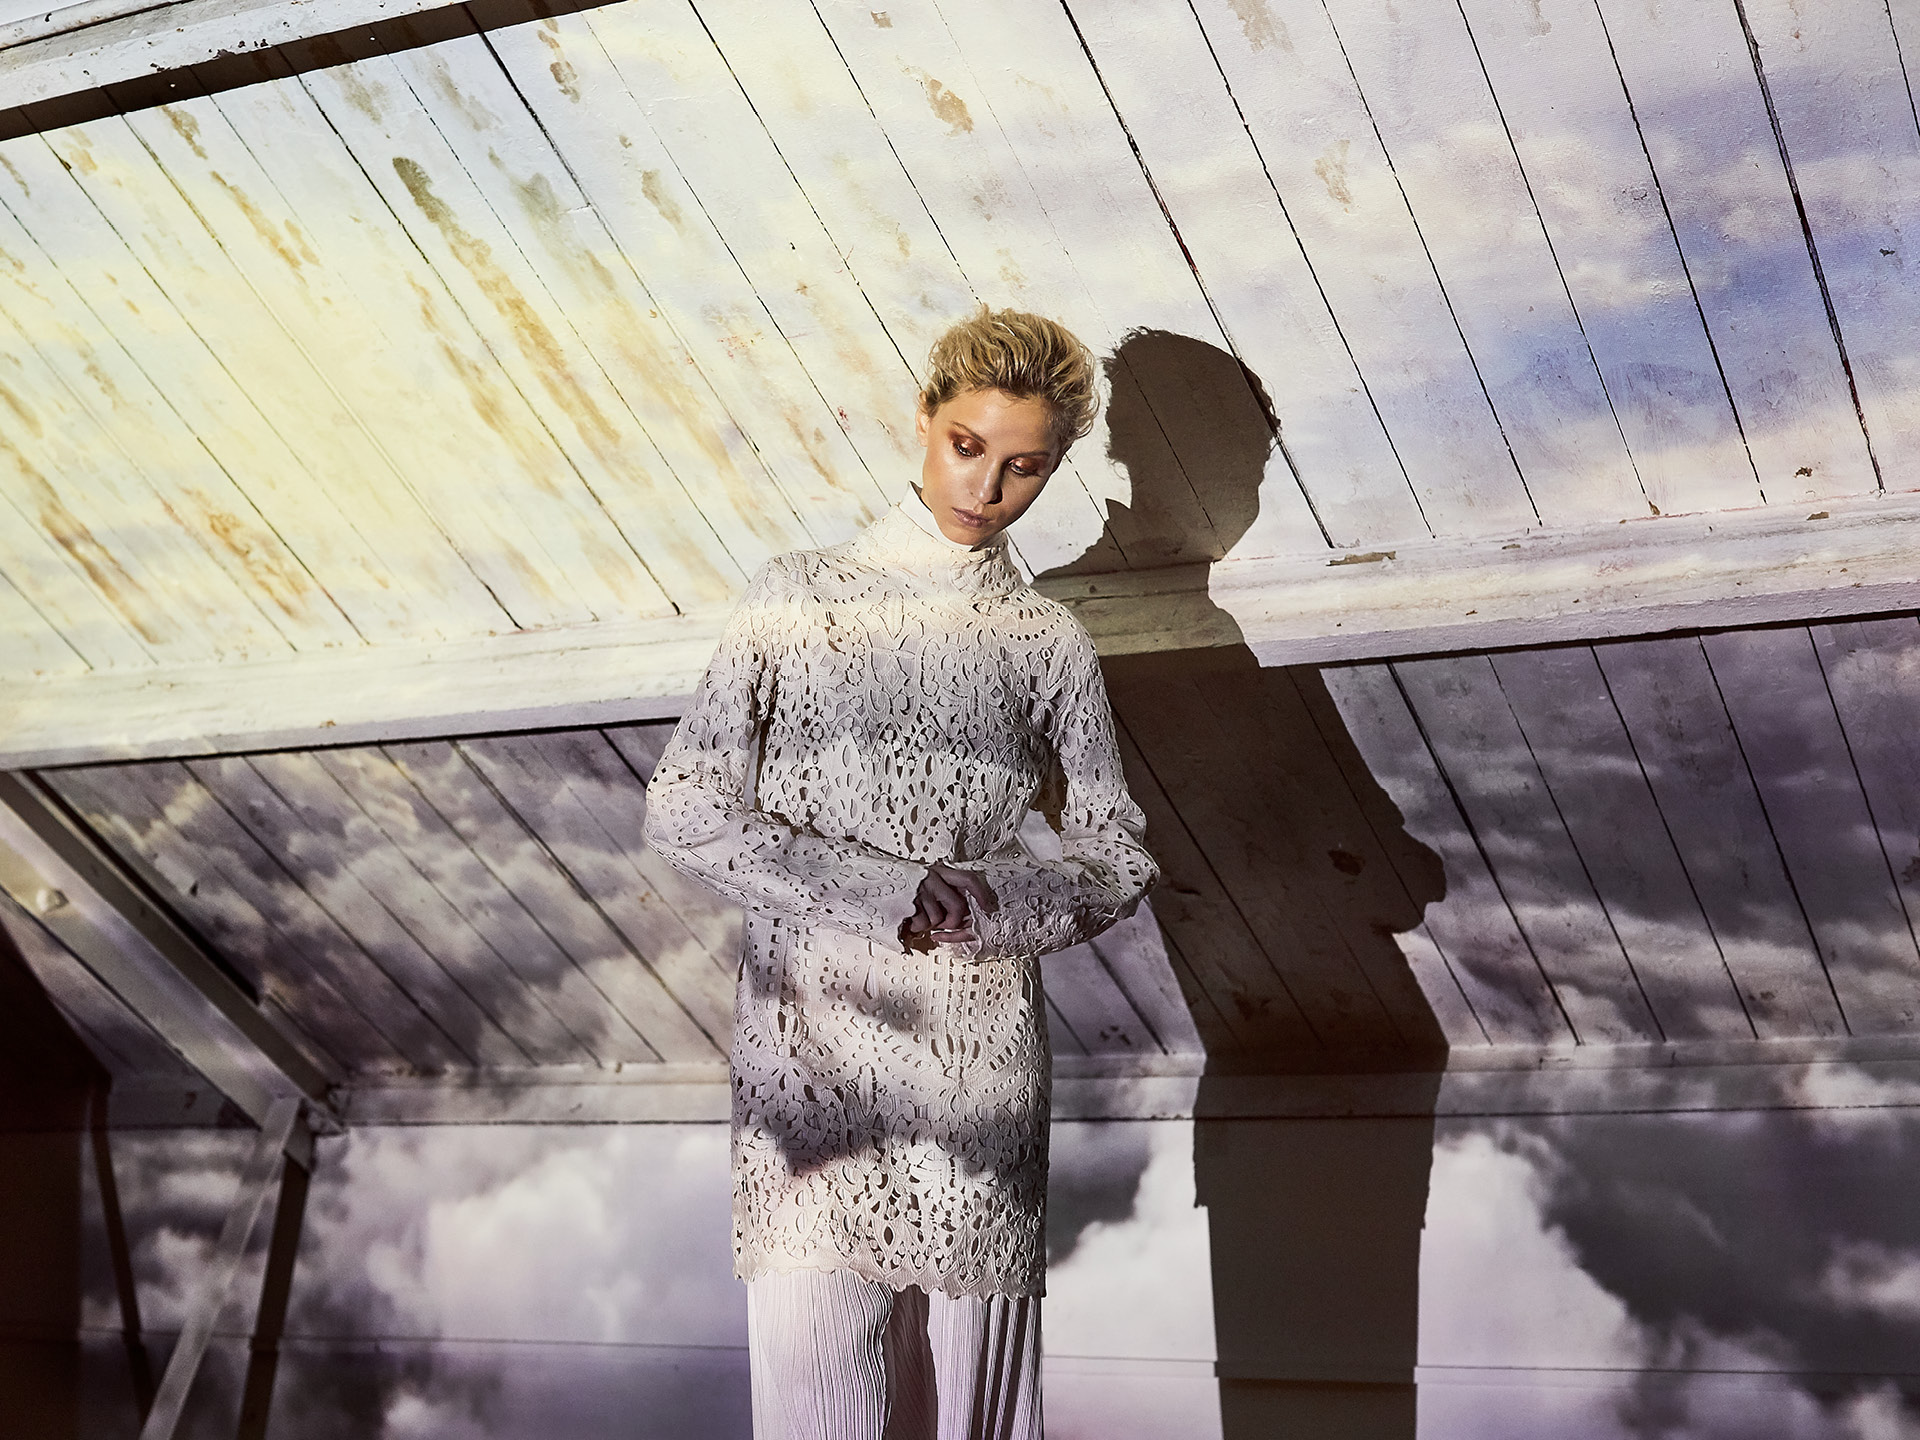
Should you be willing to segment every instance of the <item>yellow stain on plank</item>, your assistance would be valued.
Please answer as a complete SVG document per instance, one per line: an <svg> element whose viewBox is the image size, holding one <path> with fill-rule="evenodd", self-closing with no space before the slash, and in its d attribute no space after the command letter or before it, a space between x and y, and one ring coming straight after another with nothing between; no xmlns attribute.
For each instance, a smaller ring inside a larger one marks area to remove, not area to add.
<svg viewBox="0 0 1920 1440"><path fill-rule="evenodd" d="M936 117L949 126L950 133L956 135L971 132L975 126L970 112L963 99L927 71L909 66L905 72L918 82L926 94L929 106Z"/></svg>

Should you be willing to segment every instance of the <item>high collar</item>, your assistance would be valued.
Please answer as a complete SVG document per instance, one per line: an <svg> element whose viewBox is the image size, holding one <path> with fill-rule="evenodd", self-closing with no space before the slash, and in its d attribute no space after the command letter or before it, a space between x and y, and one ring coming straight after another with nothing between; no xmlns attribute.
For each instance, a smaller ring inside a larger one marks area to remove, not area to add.
<svg viewBox="0 0 1920 1440"><path fill-rule="evenodd" d="M934 584L976 594L1001 595L1018 591L1025 583L1012 561L1004 530L974 548L945 536L916 492L909 489L901 500L857 535L852 543L857 555L876 566L905 573Z"/></svg>

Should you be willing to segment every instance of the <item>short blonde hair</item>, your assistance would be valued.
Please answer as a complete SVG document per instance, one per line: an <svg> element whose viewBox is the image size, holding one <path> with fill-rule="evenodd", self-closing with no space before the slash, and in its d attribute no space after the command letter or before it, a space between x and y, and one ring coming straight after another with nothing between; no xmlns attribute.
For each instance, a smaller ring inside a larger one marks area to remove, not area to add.
<svg viewBox="0 0 1920 1440"><path fill-rule="evenodd" d="M930 352L928 378L920 393L919 404L929 416L954 397L975 390L998 390L1019 397L1038 397L1053 411L1055 434L1063 447L1090 432L1099 405L1097 364L1090 350L1065 327L1047 318L1009 309L993 310L984 305L976 314L950 327L934 344Z"/></svg>

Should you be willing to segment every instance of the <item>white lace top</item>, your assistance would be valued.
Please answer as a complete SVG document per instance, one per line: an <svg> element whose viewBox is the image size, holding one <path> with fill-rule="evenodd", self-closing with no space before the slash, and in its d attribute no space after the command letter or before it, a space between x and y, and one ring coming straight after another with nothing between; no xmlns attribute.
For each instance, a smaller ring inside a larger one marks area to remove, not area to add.
<svg viewBox="0 0 1920 1440"><path fill-rule="evenodd" d="M731 1055L736 1272L746 1279L768 1270L849 1269L880 1282L967 1295L1042 1293L1050 1058L1039 956L1089 939L1132 911L1157 870L1142 844L1143 816L1126 791L1095 647L1067 610L1024 585L1001 535L973 550L945 538L912 493L848 543L774 557L754 577L648 786L647 840L669 861L747 908ZM977 940L910 952L897 936L931 860L979 870L1000 900L996 914L972 916ZM1053 813L1062 858L1040 859L1017 834L1036 804Z"/></svg>

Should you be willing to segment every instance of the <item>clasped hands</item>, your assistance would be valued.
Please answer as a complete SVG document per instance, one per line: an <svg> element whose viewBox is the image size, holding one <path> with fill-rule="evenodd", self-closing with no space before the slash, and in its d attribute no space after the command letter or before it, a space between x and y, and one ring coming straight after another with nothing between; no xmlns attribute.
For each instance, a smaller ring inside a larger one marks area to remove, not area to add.
<svg viewBox="0 0 1920 1440"><path fill-rule="evenodd" d="M937 944L961 943L978 938L971 926L970 900L978 914L993 914L998 908L997 898L985 879L975 872L935 863L930 866L918 889L914 912L901 924L900 939L910 950L929 951Z"/></svg>

